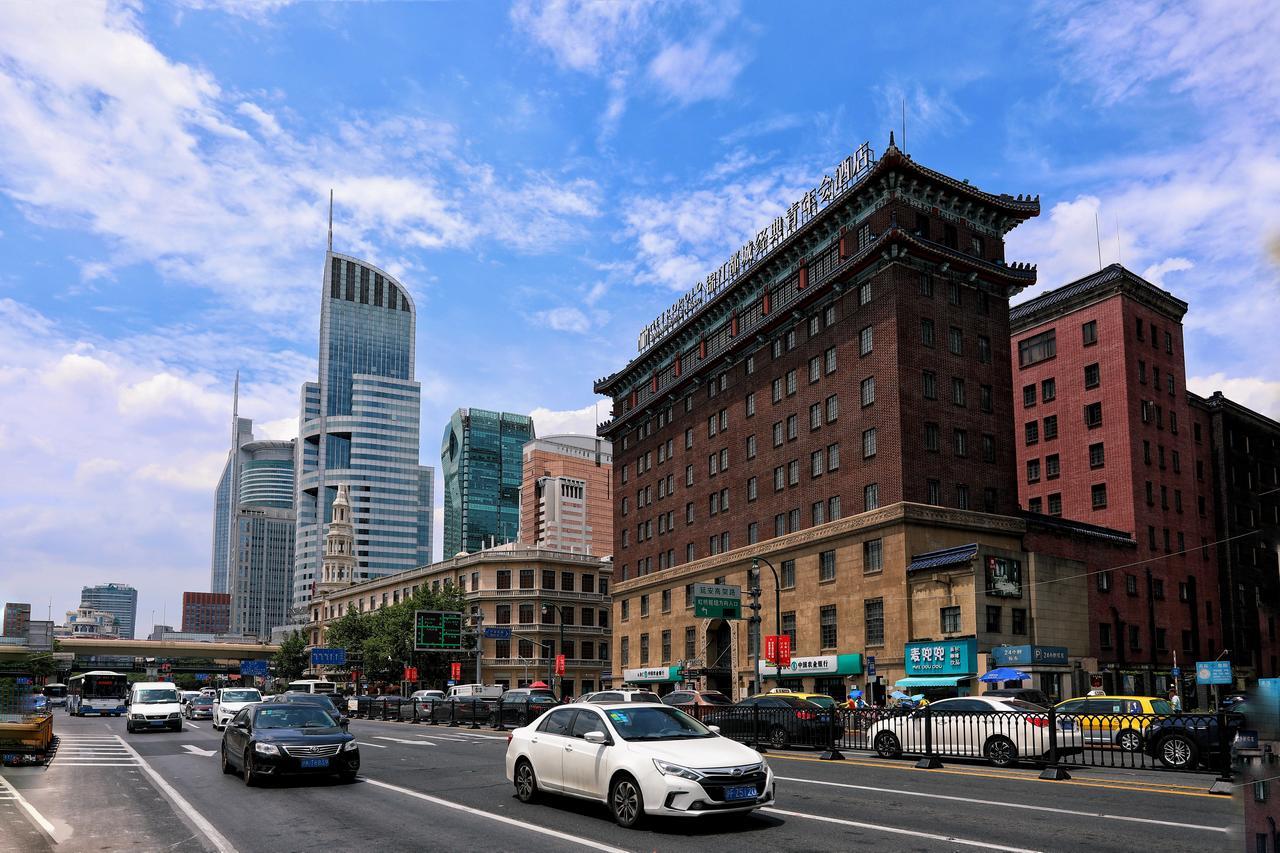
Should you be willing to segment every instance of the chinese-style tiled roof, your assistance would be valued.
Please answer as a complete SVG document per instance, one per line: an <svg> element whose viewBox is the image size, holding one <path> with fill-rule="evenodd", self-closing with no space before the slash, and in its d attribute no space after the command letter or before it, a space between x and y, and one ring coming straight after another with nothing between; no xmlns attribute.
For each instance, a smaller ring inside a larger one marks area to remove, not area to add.
<svg viewBox="0 0 1280 853"><path fill-rule="evenodd" d="M1010 311L1010 325L1014 332L1050 315L1060 314L1091 301L1098 296L1123 291L1155 306L1179 320L1186 311L1188 304L1119 264L1114 263L1100 270L1012 307Z"/></svg>
<svg viewBox="0 0 1280 853"><path fill-rule="evenodd" d="M977 555L978 547L977 543L970 544L914 555L907 568L908 572L945 567L969 562Z"/></svg>

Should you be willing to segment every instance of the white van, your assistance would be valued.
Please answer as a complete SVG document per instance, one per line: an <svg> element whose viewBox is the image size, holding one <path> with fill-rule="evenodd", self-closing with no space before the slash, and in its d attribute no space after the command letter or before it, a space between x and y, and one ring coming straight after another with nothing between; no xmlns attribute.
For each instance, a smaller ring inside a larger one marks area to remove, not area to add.
<svg viewBox="0 0 1280 853"><path fill-rule="evenodd" d="M336 684L332 681L313 679L304 679L295 681L288 682L286 686L286 692L304 692L314 694L322 694L332 696L336 694Z"/></svg>
<svg viewBox="0 0 1280 853"><path fill-rule="evenodd" d="M470 698L496 700L502 696L503 688L499 685L465 684L449 687L447 698Z"/></svg>
<svg viewBox="0 0 1280 853"><path fill-rule="evenodd" d="M262 702L262 696L256 688L223 688L218 690L213 707L213 727L217 730L223 729L240 710L248 705Z"/></svg>
<svg viewBox="0 0 1280 853"><path fill-rule="evenodd" d="M138 682L131 685L128 710L126 718L126 728L129 733L144 730L167 728L176 731L182 731L181 704L180 692L172 682Z"/></svg>

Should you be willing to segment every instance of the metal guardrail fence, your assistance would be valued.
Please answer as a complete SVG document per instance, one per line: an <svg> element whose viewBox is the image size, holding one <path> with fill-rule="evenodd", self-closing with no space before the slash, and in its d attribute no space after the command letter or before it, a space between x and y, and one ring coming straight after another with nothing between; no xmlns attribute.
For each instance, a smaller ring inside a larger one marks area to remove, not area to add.
<svg viewBox="0 0 1280 853"><path fill-rule="evenodd" d="M354 718L408 722L418 724L457 726L466 725L473 729L484 727L499 729L526 725L551 707L552 703L505 703L500 700L489 700L477 698L439 699L424 699L416 700L398 697L359 697L351 714Z"/></svg>

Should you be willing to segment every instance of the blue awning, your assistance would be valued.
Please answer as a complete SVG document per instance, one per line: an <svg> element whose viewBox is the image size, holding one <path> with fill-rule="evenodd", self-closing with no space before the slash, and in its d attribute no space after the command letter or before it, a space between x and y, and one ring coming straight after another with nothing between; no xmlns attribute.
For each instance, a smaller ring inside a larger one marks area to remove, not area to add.
<svg viewBox="0 0 1280 853"><path fill-rule="evenodd" d="M911 556L913 557L907 568L908 572L936 568L970 562L978 553L978 543L969 544Z"/></svg>
<svg viewBox="0 0 1280 853"><path fill-rule="evenodd" d="M899 687L940 687L947 686L952 687L957 686L959 681L970 679L972 675L963 675L959 676L916 676L899 679L895 685Z"/></svg>

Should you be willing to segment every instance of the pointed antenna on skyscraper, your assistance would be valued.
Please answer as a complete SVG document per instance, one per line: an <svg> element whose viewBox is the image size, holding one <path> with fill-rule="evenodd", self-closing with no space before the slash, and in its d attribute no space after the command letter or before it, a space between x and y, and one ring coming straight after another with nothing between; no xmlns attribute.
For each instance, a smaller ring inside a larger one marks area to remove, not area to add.
<svg viewBox="0 0 1280 853"><path fill-rule="evenodd" d="M330 191L328 229L328 236L327 243L328 251L332 252L333 222L333 190L331 187Z"/></svg>
<svg viewBox="0 0 1280 853"><path fill-rule="evenodd" d="M238 418L238 400L239 378L239 372L237 368L235 376L233 394L233 421Z"/></svg>

